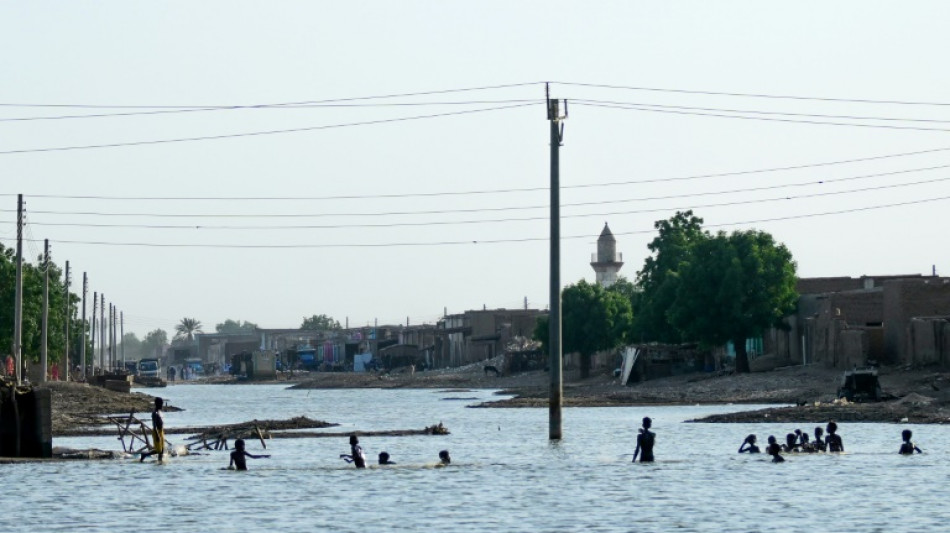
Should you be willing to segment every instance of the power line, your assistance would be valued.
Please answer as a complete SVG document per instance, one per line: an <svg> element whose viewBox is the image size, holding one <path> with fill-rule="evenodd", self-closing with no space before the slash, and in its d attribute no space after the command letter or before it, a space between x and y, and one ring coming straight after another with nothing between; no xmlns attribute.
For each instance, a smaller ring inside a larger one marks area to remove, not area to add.
<svg viewBox="0 0 950 533"><path fill-rule="evenodd" d="M483 219L448 221L390 222L378 223L338 224L310 225L272 225L268 226L232 225L135 224L34 222L33 225L60 227L120 228L149 229L202 230L305 230L408 227L445 225L464 225L494 223L527 222L549 219L545 215L536 217L516 217L497 219ZM716 203L711 204L618 211L563 215L562 218L585 218L618 215L628 215L694 209L723 207L752 204L859 193L921 185L949 181L950 177L864 188L768 198ZM595 205L628 202L632 200L601 201ZM685 197L694 195L681 195Z"/></svg>
<svg viewBox="0 0 950 533"><path fill-rule="evenodd" d="M398 98L418 96L426 96L520 87L543 84L544 82L537 81L474 87L434 90L415 92L340 98L251 105L247 106L221 105L217 106L199 105L108 105L89 104L7 103L0 103L0 107L60 108L111 109L227 109L250 108L264 106L270 107L304 105L343 102Z"/></svg>
<svg viewBox="0 0 950 533"><path fill-rule="evenodd" d="M465 196L483 194L548 191L548 186L536 187L457 191L443 191L416 193L404 193L357 195L270 197L220 197L182 197L84 195L26 194L32 198L122 201L269 201L315 201L425 197L442 196ZM580 189L682 181L788 171L899 158L950 151L950 147L938 148L841 160L738 171L702 174L676 177L630 180L589 184L561 185L561 189ZM0 193L0 197L16 197L16 193Z"/></svg>
<svg viewBox="0 0 950 533"><path fill-rule="evenodd" d="M443 246L513 243L518 243L549 240L545 237L536 237L453 241L364 243L328 244L239 244L235 245L217 244L154 243L126 242L57 240L60 244L70 244L162 248L249 249L296 249L337 248L381 248L404 247ZM950 199L950 195L910 201L815 213L707 225L707 227L729 227L756 223L792 220L842 214L936 202ZM616 235L652 234L656 229L625 232L615 232ZM597 238L599 235L561 236L566 240Z"/></svg>
<svg viewBox="0 0 950 533"><path fill-rule="evenodd" d="M276 130L261 131L205 136L184 138L152 140L102 144L27 149L0 151L0 155L92 149L124 147L212 140L271 135L331 129L346 127L371 125L454 116L511 109L529 106L538 104L517 104L487 108L423 115L347 123Z"/></svg>
<svg viewBox="0 0 950 533"><path fill-rule="evenodd" d="M645 103L582 99L574 99L570 101L575 104L606 105L614 105L632 109L639 109L645 107L650 108L717 112L743 114L776 115L785 116L840 119L855 120L916 122L931 123L950 123L950 120L891 117L862 116L854 115L836 115L770 111L701 107Z"/></svg>
<svg viewBox="0 0 950 533"><path fill-rule="evenodd" d="M135 116L146 116L203 112L239 110L280 110L356 108L379 107L396 107L462 105L506 104L517 103L544 103L539 99L509 99L505 100L446 101L440 102L401 102L379 103L299 104L267 104L243 106L173 109L148 111L75 115L40 116L0 118L0 122L21 122L34 121L124 117Z"/></svg>
<svg viewBox="0 0 950 533"><path fill-rule="evenodd" d="M917 106L948 106L950 103L944 102L934 102L891 100L883 100L848 98L819 97L757 93L720 92L716 91L629 86L573 82L553 82L549 83L570 86L628 90L637 91L686 94L758 98L815 101L874 104L912 105Z"/></svg>
<svg viewBox="0 0 950 533"><path fill-rule="evenodd" d="M581 103L579 101L576 105L614 109L693 116L702 116L748 120L815 125L845 126L856 127L899 130L948 132L950 129L915 126L903 126L883 124L868 124L810 120L784 119L780 118L756 116L731 115L712 113L684 111L643 107L625 106L602 104Z"/></svg>
<svg viewBox="0 0 950 533"><path fill-rule="evenodd" d="M286 213L272 214L234 213L219 214L201 213L162 213L128 212L112 213L106 212L34 210L33 213L41 214L85 216L123 217L181 218L306 218L402 216L517 211L549 208L548 203L528 206L509 206L406 211L325 213ZM869 179L873 178L950 168L949 164L844 177L762 186L658 196L581 202L563 203L562 207L577 207L686 198L730 194L803 187ZM0 213L7 211L0 208Z"/></svg>

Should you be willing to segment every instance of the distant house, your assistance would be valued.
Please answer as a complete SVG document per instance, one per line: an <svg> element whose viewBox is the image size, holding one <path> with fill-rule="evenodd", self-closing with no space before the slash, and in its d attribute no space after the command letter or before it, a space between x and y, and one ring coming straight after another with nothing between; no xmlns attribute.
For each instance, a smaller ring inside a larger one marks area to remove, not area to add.
<svg viewBox="0 0 950 533"><path fill-rule="evenodd" d="M950 367L950 278L915 275L877 276L818 278L805 278L798 281L800 297L796 314L786 318L787 329L773 329L764 336L764 351L773 355L779 364L819 364L842 369L866 365L869 361L893 364L936 364Z"/></svg>
<svg viewBox="0 0 950 533"><path fill-rule="evenodd" d="M469 310L461 314L448 315L439 321L435 329L435 342L432 357L432 366L437 368L462 366L491 358L503 354L508 343L518 337L530 338L533 334L538 318L547 315L547 311L528 309Z"/></svg>

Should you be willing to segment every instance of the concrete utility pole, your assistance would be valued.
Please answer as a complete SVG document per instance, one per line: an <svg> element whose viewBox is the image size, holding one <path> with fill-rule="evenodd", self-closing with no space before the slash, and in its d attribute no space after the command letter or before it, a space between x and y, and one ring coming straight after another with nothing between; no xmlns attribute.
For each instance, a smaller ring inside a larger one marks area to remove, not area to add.
<svg viewBox="0 0 950 533"><path fill-rule="evenodd" d="M44 238L44 260L43 264L44 270L44 281L43 304L41 328L41 375L39 381L44 384L47 380L48 362L48 325L49 303L49 240Z"/></svg>
<svg viewBox="0 0 950 533"><path fill-rule="evenodd" d="M562 439L562 407L563 391L561 333L561 294L560 271L560 212L559 189L559 149L563 139L563 125L562 120L567 118L567 103L564 101L564 116L560 116L559 99L551 100L547 83L546 86L547 116L550 123L550 237L549 333L550 371L549 428L549 440L558 440Z"/></svg>
<svg viewBox="0 0 950 533"><path fill-rule="evenodd" d="M69 289L70 285L70 263L67 259L66 263L65 278L64 288L65 286L65 311L64 316L66 317L65 322L65 345L63 361L60 366L62 371L64 381L70 381L69 344L70 324L72 316L71 310Z"/></svg>
<svg viewBox="0 0 950 533"><path fill-rule="evenodd" d="M126 361L124 350L125 346L124 345L124 312L120 312L119 317L120 315L120 330L121 352L121 356L124 369Z"/></svg>
<svg viewBox="0 0 950 533"><path fill-rule="evenodd" d="M18 193L17 243L16 256L15 291L14 342L15 374L17 386L21 383L22 361L22 299L23 295L22 282L22 250L23 228L23 195Z"/></svg>
<svg viewBox="0 0 950 533"><path fill-rule="evenodd" d="M95 363L96 360L96 353L97 323L98 294L95 290L94 292L92 314L91 336L92 360ZM94 369L97 365L93 364ZM101 363L99 367L101 369Z"/></svg>
<svg viewBox="0 0 950 533"><path fill-rule="evenodd" d="M106 372L105 349L107 341L106 337L105 310L106 303L103 293L100 293L99 320L99 337L100 341L99 346L99 355L100 367L104 375Z"/></svg>
<svg viewBox="0 0 950 533"><path fill-rule="evenodd" d="M85 271L83 275L82 302L82 342L80 350L80 361L82 377L85 382L87 376L86 363L87 331L86 314L87 307L86 302L88 288L88 279L87 274Z"/></svg>

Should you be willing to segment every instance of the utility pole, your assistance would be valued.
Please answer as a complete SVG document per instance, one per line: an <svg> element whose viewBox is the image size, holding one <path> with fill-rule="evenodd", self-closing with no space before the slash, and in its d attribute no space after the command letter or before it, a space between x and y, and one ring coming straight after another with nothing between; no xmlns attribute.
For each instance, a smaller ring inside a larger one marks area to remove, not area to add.
<svg viewBox="0 0 950 533"><path fill-rule="evenodd" d="M567 102L564 103L564 116L560 116L559 101L550 99L549 88L546 83L547 117L550 123L550 273L549 297L550 299L549 314L550 388L549 413L549 439L553 441L562 439L562 407L563 391L561 333L561 294L560 271L560 211L559 188L559 149L563 139L563 125L562 120L567 118Z"/></svg>
<svg viewBox="0 0 950 533"><path fill-rule="evenodd" d="M44 281L43 304L41 328L41 363L40 361L41 370L40 383L44 383L47 381L48 361L48 325L49 303L49 240L44 238L44 260L43 264L44 272Z"/></svg>
<svg viewBox="0 0 950 533"><path fill-rule="evenodd" d="M120 331L121 351L121 355L123 366L124 369L126 361L124 350L125 346L124 345L124 312L120 312Z"/></svg>
<svg viewBox="0 0 950 533"><path fill-rule="evenodd" d="M22 300L23 296L22 279L22 250L23 228L23 195L18 193L17 245L16 254L15 292L14 341L14 354L16 367L15 372L17 386L21 383L22 361Z"/></svg>
<svg viewBox="0 0 950 533"><path fill-rule="evenodd" d="M94 291L92 314L91 340L92 356L92 361L96 362L96 349L97 327L98 292ZM101 370L101 363L99 367ZM93 366L95 369L95 364Z"/></svg>
<svg viewBox="0 0 950 533"><path fill-rule="evenodd" d="M86 349L87 345L86 338L87 333L86 312L86 301L88 289L88 279L87 274L85 271L83 275L82 302L82 344L80 350L80 361L82 377L85 382L87 376L86 363Z"/></svg>
<svg viewBox="0 0 950 533"><path fill-rule="evenodd" d="M107 340L105 336L106 332L105 315L105 301L104 294L100 292L100 303L99 310L100 314L99 319L99 337L100 341L99 346L99 355L100 367L104 375L106 373L105 356L105 348Z"/></svg>
<svg viewBox="0 0 950 533"><path fill-rule="evenodd" d="M64 288L65 287L65 344L64 357L61 366L64 381L70 381L69 344L70 323L72 318L69 289L70 283L70 263L67 259L66 263L65 278Z"/></svg>

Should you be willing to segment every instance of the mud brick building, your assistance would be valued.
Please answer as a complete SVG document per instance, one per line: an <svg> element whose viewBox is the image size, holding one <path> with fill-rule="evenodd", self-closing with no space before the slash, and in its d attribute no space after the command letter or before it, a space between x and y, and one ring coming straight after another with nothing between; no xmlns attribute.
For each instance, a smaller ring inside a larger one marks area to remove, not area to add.
<svg viewBox="0 0 950 533"><path fill-rule="evenodd" d="M786 329L773 329L764 336L765 352L773 354L778 364L823 364L830 367L843 369L875 362L890 364L936 364L950 367L950 278L908 275L904 276L877 276L818 278L805 278L798 281L800 297L796 314L786 318Z"/></svg>

